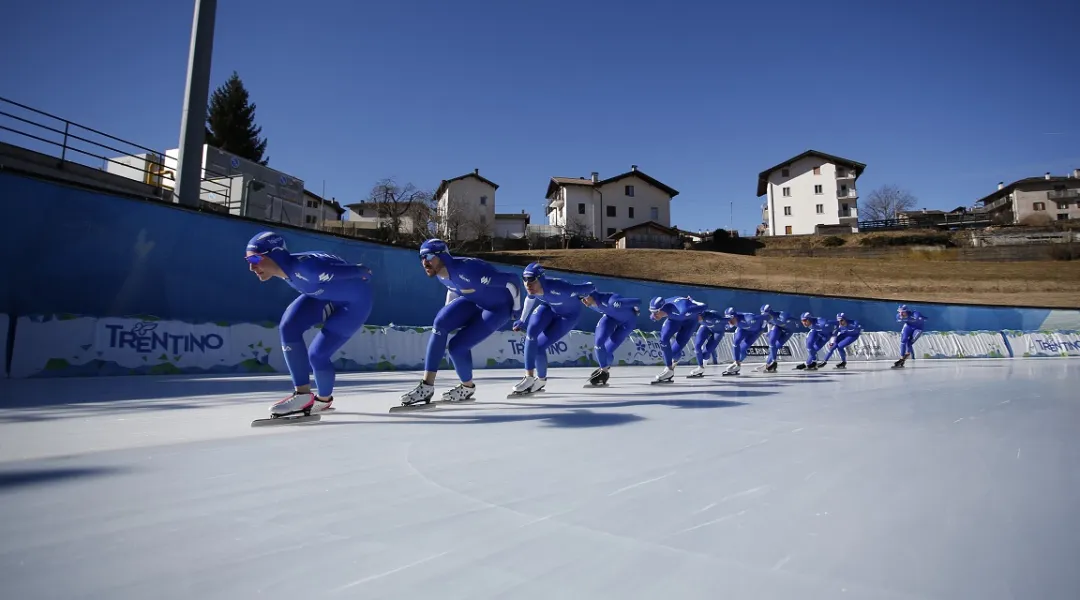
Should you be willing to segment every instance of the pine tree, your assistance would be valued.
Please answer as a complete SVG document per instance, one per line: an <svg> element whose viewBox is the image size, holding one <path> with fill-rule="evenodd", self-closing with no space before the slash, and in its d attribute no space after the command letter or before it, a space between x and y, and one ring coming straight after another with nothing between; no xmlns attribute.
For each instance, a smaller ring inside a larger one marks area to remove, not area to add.
<svg viewBox="0 0 1080 600"><path fill-rule="evenodd" d="M209 101L207 121L206 143L220 149L265 166L270 158L264 156L268 140L259 138L261 127L255 125L255 105L249 102L249 95L235 70L229 79L212 93Z"/></svg>

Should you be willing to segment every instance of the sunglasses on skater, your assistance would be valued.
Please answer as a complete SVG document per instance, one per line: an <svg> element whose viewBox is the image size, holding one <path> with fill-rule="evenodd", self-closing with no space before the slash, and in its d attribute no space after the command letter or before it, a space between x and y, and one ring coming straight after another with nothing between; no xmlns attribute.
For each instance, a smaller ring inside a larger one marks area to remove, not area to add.
<svg viewBox="0 0 1080 600"><path fill-rule="evenodd" d="M255 255L246 256L246 261L251 264L257 264L264 260L266 254L257 254Z"/></svg>
<svg viewBox="0 0 1080 600"><path fill-rule="evenodd" d="M426 252L420 254L420 259L425 262L430 262L436 255L432 253L428 253Z"/></svg>

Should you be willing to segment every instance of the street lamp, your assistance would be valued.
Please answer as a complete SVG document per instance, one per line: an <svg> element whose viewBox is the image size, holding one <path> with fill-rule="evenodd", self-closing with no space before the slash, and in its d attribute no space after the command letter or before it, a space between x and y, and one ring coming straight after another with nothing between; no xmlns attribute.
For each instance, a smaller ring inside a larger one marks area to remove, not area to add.
<svg viewBox="0 0 1080 600"><path fill-rule="evenodd" d="M180 142L178 153L178 177L174 191L179 204L197 208L199 205L203 163L203 154L212 57L217 0L195 0L188 68L186 80L186 94L182 113Z"/></svg>

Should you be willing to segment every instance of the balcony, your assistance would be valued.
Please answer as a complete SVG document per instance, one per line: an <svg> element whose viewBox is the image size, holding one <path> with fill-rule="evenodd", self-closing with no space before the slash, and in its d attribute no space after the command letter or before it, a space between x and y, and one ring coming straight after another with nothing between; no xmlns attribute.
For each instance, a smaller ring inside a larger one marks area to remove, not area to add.
<svg viewBox="0 0 1080 600"><path fill-rule="evenodd" d="M1052 190L1047 192L1047 198L1051 200L1063 200L1080 198L1080 190L1074 189L1067 189L1065 190Z"/></svg>
<svg viewBox="0 0 1080 600"><path fill-rule="evenodd" d="M858 217L858 212L857 208L849 208L848 210L840 209L838 211L838 217L841 219L855 218L856 220Z"/></svg>
<svg viewBox="0 0 1080 600"><path fill-rule="evenodd" d="M837 192L837 199L854 199L858 197L857 190L853 189L839 189Z"/></svg>
<svg viewBox="0 0 1080 600"><path fill-rule="evenodd" d="M1003 207L1011 205L1012 201L1012 196L1007 196L986 204L985 204L983 208L983 212L994 212Z"/></svg>
<svg viewBox="0 0 1080 600"><path fill-rule="evenodd" d="M848 169L836 168L836 179L855 179L855 171Z"/></svg>

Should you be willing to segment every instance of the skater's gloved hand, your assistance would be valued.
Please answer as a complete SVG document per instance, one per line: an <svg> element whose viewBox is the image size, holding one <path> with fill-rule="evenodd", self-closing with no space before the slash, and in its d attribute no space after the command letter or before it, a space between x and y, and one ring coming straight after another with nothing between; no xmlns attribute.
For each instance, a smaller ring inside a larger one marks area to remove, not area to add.
<svg viewBox="0 0 1080 600"><path fill-rule="evenodd" d="M515 331L520 331L523 329L524 325L523 321L518 320L513 323L512 328Z"/></svg>

